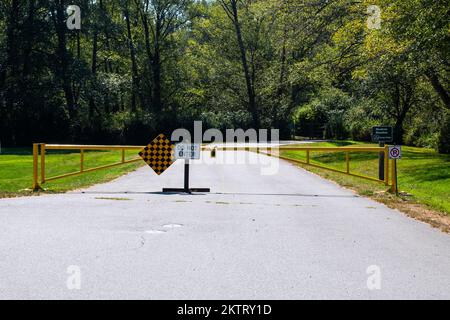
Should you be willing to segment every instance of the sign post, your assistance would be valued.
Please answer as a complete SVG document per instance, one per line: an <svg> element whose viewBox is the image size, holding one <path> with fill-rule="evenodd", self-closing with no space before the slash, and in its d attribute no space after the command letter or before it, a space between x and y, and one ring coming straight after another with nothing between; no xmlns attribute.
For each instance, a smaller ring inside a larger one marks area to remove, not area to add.
<svg viewBox="0 0 450 320"><path fill-rule="evenodd" d="M189 171L190 159L200 159L200 144L194 144L180 143L175 145L175 151L174 153L175 159L185 159L184 170L184 188L163 188L163 192L184 192L189 194L193 192L210 192L210 188L189 188Z"/></svg>
<svg viewBox="0 0 450 320"><path fill-rule="evenodd" d="M384 166L385 158L384 160L385 155L384 152L380 152L379 155L379 180L384 180ZM379 147L385 147L385 143L383 142L379 142Z"/></svg>
<svg viewBox="0 0 450 320"><path fill-rule="evenodd" d="M384 147L386 142L392 142L393 140L393 128L390 126L377 126L372 128L372 140L379 143L379 147ZM379 155L379 178L380 180L384 180L384 170L385 172L384 165L385 161L384 156L384 152L380 152Z"/></svg>
<svg viewBox="0 0 450 320"><path fill-rule="evenodd" d="M185 192L189 193L190 192L189 183L189 159L185 159L184 170L184 188Z"/></svg>
<svg viewBox="0 0 450 320"><path fill-rule="evenodd" d="M398 187L397 168L397 159L401 159L402 157L402 151L401 146L389 146L389 158L393 160L393 190L391 191L396 191L395 192L398 197Z"/></svg>
<svg viewBox="0 0 450 320"><path fill-rule="evenodd" d="M395 175L394 173L395 185L395 193L397 197L398 195L398 183L397 166L397 159L394 159L394 169Z"/></svg>
<svg viewBox="0 0 450 320"><path fill-rule="evenodd" d="M184 170L184 188L163 188L162 192L183 192L187 193L198 192L210 192L210 188L189 188L189 163L190 159L200 159L200 155L201 149L200 144L193 144L181 143L173 145L170 140L165 137L164 134L161 134L139 152L139 156L154 170L156 174L161 175L166 170L178 159L185 159Z"/></svg>

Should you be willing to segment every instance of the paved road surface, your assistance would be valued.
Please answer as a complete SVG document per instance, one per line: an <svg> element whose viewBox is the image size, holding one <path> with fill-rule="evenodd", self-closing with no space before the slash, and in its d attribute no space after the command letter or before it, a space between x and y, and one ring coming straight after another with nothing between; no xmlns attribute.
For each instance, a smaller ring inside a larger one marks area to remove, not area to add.
<svg viewBox="0 0 450 320"><path fill-rule="evenodd" d="M147 166L112 182L68 194L0 200L0 299L111 299L311 299L450 298L450 236L375 202L361 197L281 160L277 175L262 176L260 169L269 165L248 164L244 165L192 164L192 187L212 187L212 194L160 194L161 187L178 187L182 185L183 163L179 161L159 178ZM81 275L81 290L68 290L66 282L80 267ZM369 276L371 286L380 284L381 289L369 290L367 284ZM278 160L260 155L257 160L272 161Z"/></svg>

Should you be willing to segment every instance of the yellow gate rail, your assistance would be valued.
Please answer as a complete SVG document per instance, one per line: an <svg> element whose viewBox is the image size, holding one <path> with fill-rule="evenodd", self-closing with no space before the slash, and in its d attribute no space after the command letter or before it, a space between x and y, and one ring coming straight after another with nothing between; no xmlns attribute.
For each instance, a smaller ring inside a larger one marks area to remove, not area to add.
<svg viewBox="0 0 450 320"><path fill-rule="evenodd" d="M106 145L65 145L55 144L35 143L33 146L33 184L32 189L36 191L42 189L41 185L47 182L59 179L78 175L99 170L118 166L143 160L141 158L137 158L129 160L125 160L125 150L141 150L144 146L120 146L114 145L110 146ZM78 171L51 177L46 177L46 150L80 150L80 170ZM84 154L86 150L111 151L117 150L121 151L121 158L120 162L102 166L86 169L84 166ZM39 175L39 154L40 156L40 178Z"/></svg>
<svg viewBox="0 0 450 320"><path fill-rule="evenodd" d="M395 190L395 184L396 182L394 178L395 170L395 161L391 159L391 166L389 162L389 145L384 147L307 147L309 146L301 147L226 147L222 146L213 148L216 150L231 151L250 151L276 157L282 159L306 165L352 176L376 182L383 183L387 186L390 186L391 191ZM384 180L355 173L350 172L350 162L351 158L349 154L353 152L363 152L384 153ZM344 152L345 154L346 170L344 171L318 164L311 163L311 154L314 152ZM306 161L295 159L280 155L280 151L302 151L306 152ZM389 171L390 166L392 172ZM272 152L275 149L276 153Z"/></svg>
<svg viewBox="0 0 450 320"><path fill-rule="evenodd" d="M202 146L202 150L209 150L214 153L218 150L245 151L250 151L276 157L290 161L352 176L372 181L379 182L391 187L391 191L396 189L394 176L396 168L395 160L391 160L391 166L389 163L389 147L307 147L232 147L220 146L216 147ZM55 144L35 143L33 146L33 190L37 191L42 189L41 185L46 182L73 176L135 162L143 160L141 158L137 158L129 160L125 160L125 150L141 150L145 146L97 145L65 145ZM51 177L46 177L46 150L80 150L80 170L78 171ZM384 153L384 180L355 173L350 172L350 152L365 152ZM121 158L120 162L88 169L84 169L84 152L87 150L97 150L112 151L117 150L121 151ZM311 163L311 154L314 152L345 152L346 169L345 171L332 168L318 164ZM291 158L280 155L280 151L302 151L306 152L306 161ZM40 159L40 176L39 173L39 157ZM276 153L272 152L275 149Z"/></svg>

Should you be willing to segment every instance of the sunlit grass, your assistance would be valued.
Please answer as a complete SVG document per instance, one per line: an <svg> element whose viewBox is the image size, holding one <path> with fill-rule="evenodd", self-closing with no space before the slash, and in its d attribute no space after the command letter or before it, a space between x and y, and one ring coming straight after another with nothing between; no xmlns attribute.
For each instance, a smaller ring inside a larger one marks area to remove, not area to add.
<svg viewBox="0 0 450 320"><path fill-rule="evenodd" d="M0 196L10 196L30 193L30 189L32 185L33 163L31 148L27 149L3 149L0 155ZM136 162L115 167L53 181L42 185L49 192L60 192L84 187L98 183L109 181L123 174L131 171L141 166L144 162ZM65 152L48 151L46 158L46 177L50 177L78 171L80 170L80 155L79 151ZM85 151L85 161L84 168L87 169L99 166L120 162L121 158L121 151ZM137 151L126 151L126 160L137 158Z"/></svg>
<svg viewBox="0 0 450 320"><path fill-rule="evenodd" d="M450 155L441 155L433 150L429 149L410 147L403 146L403 158L398 161L398 177L399 189L412 195L414 199L435 209L450 214ZM383 184L369 181L325 170L301 165L305 168L337 182L342 185L354 188L360 193L366 195L370 195L387 189ZM351 153L350 158L350 171L356 173L376 178L378 174L378 162L377 153ZM320 164L340 170L345 170L345 153L312 152L311 157L311 163ZM342 146L377 146L374 144L366 144L350 141L341 141L339 142L333 142L315 143L307 146L327 146L331 147ZM306 160L306 151L284 151L282 155L293 159Z"/></svg>
<svg viewBox="0 0 450 320"><path fill-rule="evenodd" d="M403 147L403 158L398 163L399 189L412 195L414 199L433 208L450 214L450 155L440 155L433 150L413 147ZM3 149L0 155L0 196L8 196L29 194L32 183L32 158L31 149ZM142 166L144 162L138 162L54 181L46 183L43 187L49 192L60 192L80 188L99 183L108 181ZM361 194L370 195L388 189L383 184L308 166L301 165L307 169L337 182L342 185L354 188ZM46 158L46 173L47 177L78 171L80 167L80 153L76 152L50 152ZM350 172L356 173L376 178L378 174L378 164L377 153L350 153ZM114 163L120 161L121 157L120 151L94 151L85 153L85 169ZM319 164L345 171L345 153L312 152L311 157L311 163ZM334 142L314 143L309 146L374 146L374 144L365 144L349 141ZM293 159L306 160L306 151L286 151L281 154ZM132 159L137 157L137 151L127 151L126 159Z"/></svg>

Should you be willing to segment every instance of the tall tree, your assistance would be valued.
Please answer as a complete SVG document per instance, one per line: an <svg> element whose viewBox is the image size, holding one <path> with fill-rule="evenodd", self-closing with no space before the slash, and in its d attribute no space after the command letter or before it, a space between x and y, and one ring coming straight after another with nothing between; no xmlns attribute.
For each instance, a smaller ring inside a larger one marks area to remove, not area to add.
<svg viewBox="0 0 450 320"><path fill-rule="evenodd" d="M72 75L71 66L72 68L72 61L67 48L67 43L66 6L67 4L65 0L56 0L51 6L51 13L57 37L57 45L56 54L58 58L58 76L65 94L66 103L70 118L74 120L76 107L75 98L71 83Z"/></svg>
<svg viewBox="0 0 450 320"><path fill-rule="evenodd" d="M144 32L146 53L148 62L152 73L152 94L151 98L152 108L155 113L160 114L164 111L163 94L163 64L165 60L164 55L168 54L167 50L169 43L169 38L188 22L186 12L189 1L185 0L134 0L139 10L141 20Z"/></svg>
<svg viewBox="0 0 450 320"><path fill-rule="evenodd" d="M252 73L249 67L247 56L247 49L244 43L242 32L242 26L240 21L239 16L238 0L219 0L222 6L228 17L232 23L235 29L236 37L239 48L243 72L244 74L247 91L248 103L248 108L252 116L254 128L260 128L260 118L256 100L255 88L255 84L254 69Z"/></svg>

